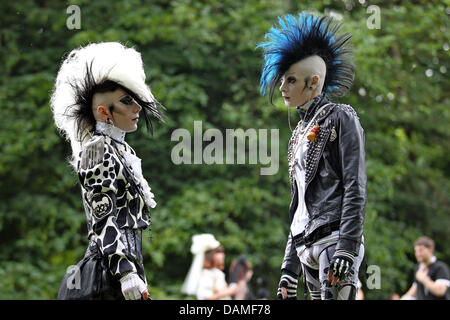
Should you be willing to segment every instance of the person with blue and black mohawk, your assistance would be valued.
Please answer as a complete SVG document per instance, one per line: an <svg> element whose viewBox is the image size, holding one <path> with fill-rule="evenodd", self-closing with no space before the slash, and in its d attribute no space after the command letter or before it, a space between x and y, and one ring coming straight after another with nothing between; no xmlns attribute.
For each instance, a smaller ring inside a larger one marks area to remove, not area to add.
<svg viewBox="0 0 450 320"><path fill-rule="evenodd" d="M293 132L288 147L289 174L291 186L290 227L277 295L279 299L297 299L297 278L303 272L305 284L312 299L355 299L359 268L364 256L363 226L367 199L364 131L355 110L349 105L333 103L328 98L332 96L343 96L351 87L354 77L354 69L351 59L352 51L349 45L351 35L347 33L338 34L341 25L328 16L320 17L303 12L295 16L289 14L278 18L278 25L272 27L258 47L263 49L264 60L260 84L262 96L268 92L272 104L275 89L278 84L286 106L296 108L301 118Z"/></svg>

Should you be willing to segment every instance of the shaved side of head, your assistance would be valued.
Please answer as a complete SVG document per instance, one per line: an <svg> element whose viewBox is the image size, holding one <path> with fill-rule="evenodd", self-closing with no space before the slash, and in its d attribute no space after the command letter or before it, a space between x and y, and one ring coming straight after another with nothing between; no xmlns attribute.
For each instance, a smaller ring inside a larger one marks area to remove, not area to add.
<svg viewBox="0 0 450 320"><path fill-rule="evenodd" d="M313 78L314 76L318 77L317 89L316 90L320 92L322 91L326 75L326 65L323 59L317 55L313 55L306 58L294 64L294 68L298 68L302 73L308 80Z"/></svg>

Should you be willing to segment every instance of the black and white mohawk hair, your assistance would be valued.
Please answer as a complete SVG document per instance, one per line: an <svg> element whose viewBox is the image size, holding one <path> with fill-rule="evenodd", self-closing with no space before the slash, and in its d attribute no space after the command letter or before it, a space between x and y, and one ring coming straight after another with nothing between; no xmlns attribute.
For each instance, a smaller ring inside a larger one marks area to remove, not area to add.
<svg viewBox="0 0 450 320"><path fill-rule="evenodd" d="M354 77L354 68L351 60L352 52L349 42L352 36L348 33L337 35L341 25L328 16L319 17L308 13L302 12L296 16L289 14L278 17L278 25L271 27L265 36L266 41L258 44L257 48L262 48L264 60L260 82L260 92L264 96L269 88L270 101L272 102L274 90L278 82L291 65L310 56L316 55L322 58L326 65L326 76L324 81L323 92L331 96L343 96L351 88Z"/></svg>
<svg viewBox="0 0 450 320"><path fill-rule="evenodd" d="M54 117L55 124L61 135L71 142L72 154L71 164L75 166L83 145L89 138L89 134L95 127L95 121L92 110L92 96L97 92L113 91L117 88L122 88L135 99L138 104L142 107L148 131L153 132L151 116L163 122L162 106L155 98L145 80L146 79L141 54L133 48L128 48L117 42L106 42L104 43L95 43L75 49L69 53L63 62L57 76L51 100L51 107Z"/></svg>

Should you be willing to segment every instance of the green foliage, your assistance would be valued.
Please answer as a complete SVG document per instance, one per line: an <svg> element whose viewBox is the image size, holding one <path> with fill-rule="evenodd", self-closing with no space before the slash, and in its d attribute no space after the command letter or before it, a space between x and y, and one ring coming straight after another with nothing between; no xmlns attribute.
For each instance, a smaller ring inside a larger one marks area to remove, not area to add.
<svg viewBox="0 0 450 320"><path fill-rule="evenodd" d="M0 34L2 73L0 77L0 262L0 299L54 299L61 279L67 267L81 259L87 243L85 220L76 177L66 160L70 153L70 146L59 137L52 120L49 99L58 68L64 54L78 46L97 41L118 41L134 46L142 53L149 82L154 94L167 108L166 124L156 124L154 138L147 137L144 128L126 138L143 160L143 170L155 194L158 205L152 212L152 240L144 239L144 258L152 295L156 299L184 299L179 291L192 259L189 251L192 234L211 231L224 245L227 253L226 264L244 252L255 267L254 284L259 276L266 288L275 296L288 229L288 209L290 194L287 173L286 148L290 133L287 121L287 113L280 100L275 100L275 108L259 96L258 85L262 53L254 49L278 15L311 9L322 13L326 10L341 14L344 22L343 29L352 33L355 52L356 77L352 91L338 102L350 103L358 111L366 136L368 195L365 229L365 240L368 263L381 268L381 290L369 290L363 286L367 299L385 299L394 291L404 293L411 285L414 260L412 242L424 233L436 239L438 258L449 261L449 185L448 181L449 163L445 153L449 148L448 43L448 3L424 1L370 1L380 7L381 29L367 29L367 3L348 6L349 1L195 1L183 0L161 1L70 1L81 8L81 30L69 30L66 25L68 3L60 1L29 1L1 2ZM174 165L170 160L172 147L171 134L176 128L185 128L192 133L194 120L203 120L203 129L216 128L224 132L226 128L280 128L280 167L277 175L260 176L260 165ZM292 126L298 116L292 112Z"/></svg>

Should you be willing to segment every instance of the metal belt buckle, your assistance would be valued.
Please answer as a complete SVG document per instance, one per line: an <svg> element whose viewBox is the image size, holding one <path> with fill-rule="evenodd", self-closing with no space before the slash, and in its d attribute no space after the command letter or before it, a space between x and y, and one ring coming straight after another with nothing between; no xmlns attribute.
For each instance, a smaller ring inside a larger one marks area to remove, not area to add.
<svg viewBox="0 0 450 320"><path fill-rule="evenodd" d="M295 238L294 241L295 247L299 247L303 244L303 240L302 237L297 237L299 238Z"/></svg>

